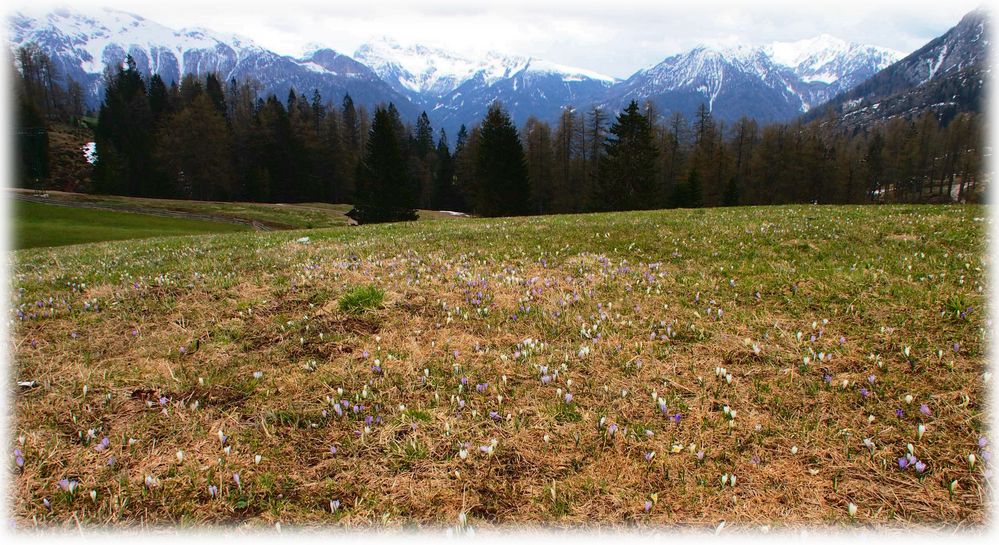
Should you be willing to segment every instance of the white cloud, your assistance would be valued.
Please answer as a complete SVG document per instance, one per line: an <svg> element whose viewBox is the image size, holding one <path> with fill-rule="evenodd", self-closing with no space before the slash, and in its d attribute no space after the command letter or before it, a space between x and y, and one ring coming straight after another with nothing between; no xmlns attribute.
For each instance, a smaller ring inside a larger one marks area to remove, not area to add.
<svg viewBox="0 0 999 545"><path fill-rule="evenodd" d="M174 28L197 26L246 35L261 45L284 54L299 54L311 43L320 43L350 55L363 42L383 35L404 43L421 43L473 54L492 49L536 57L621 77L700 43L761 44L773 41L791 41L826 33L850 40L895 48L907 53L947 30L981 0L907 0L841 0L834 2L767 0L740 2L728 0L669 1L631 0L508 0L501 2L438 0L404 2L385 0L322 1L318 0L226 0L210 2L188 0L142 3L131 0L82 0L73 6L108 7L131 12ZM33 10L67 3L39 0L29 3ZM23 0L15 0L12 10L28 4Z"/></svg>

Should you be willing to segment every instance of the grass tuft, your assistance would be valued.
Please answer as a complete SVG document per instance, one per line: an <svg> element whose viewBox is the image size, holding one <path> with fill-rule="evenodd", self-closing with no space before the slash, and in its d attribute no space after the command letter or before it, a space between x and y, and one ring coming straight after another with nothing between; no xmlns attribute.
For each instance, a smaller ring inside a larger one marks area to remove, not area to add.
<svg viewBox="0 0 999 545"><path fill-rule="evenodd" d="M353 314L361 314L367 311L380 307L384 298L384 291L374 286L369 285L367 286L360 286L352 288L339 298L338 305L341 311Z"/></svg>

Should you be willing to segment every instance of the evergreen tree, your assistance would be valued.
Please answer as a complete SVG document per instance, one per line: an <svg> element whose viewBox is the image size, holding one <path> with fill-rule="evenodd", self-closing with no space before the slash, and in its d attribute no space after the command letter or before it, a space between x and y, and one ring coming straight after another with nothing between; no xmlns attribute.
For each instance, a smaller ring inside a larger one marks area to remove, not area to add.
<svg viewBox="0 0 999 545"><path fill-rule="evenodd" d="M157 196L159 189L152 184L157 179L152 175L152 135L151 126L152 116L144 82L132 57L128 56L124 65L106 74L106 84L105 99L101 107L95 137L98 159L94 170L95 186L98 192L134 196Z"/></svg>
<svg viewBox="0 0 999 545"><path fill-rule="evenodd" d="M230 134L223 117L208 94L197 95L192 103L184 107L170 117L159 132L156 157L161 169L181 198L204 200L228 200L234 197L235 189L230 159ZM191 138L191 134L197 134L198 138Z"/></svg>
<svg viewBox="0 0 999 545"><path fill-rule="evenodd" d="M518 133L509 116L498 102L494 102L490 107L480 129L480 142L475 164L476 186L475 208L477 213L487 216L522 215L527 213L530 191L524 154Z"/></svg>
<svg viewBox="0 0 999 545"><path fill-rule="evenodd" d="M347 215L360 223L371 223L415 220L417 216L415 210L417 195L413 181L408 171L401 144L398 115L391 104L388 108L377 107L366 147L364 158L359 167L354 207Z"/></svg>
<svg viewBox="0 0 999 545"><path fill-rule="evenodd" d="M653 138L652 129L647 117L640 111L636 102L632 101L626 109L620 114L610 129L610 135L605 146L606 154L600 165L600 208L607 210L622 210L654 208L657 204L656 193L656 168L657 152Z"/></svg>
<svg viewBox="0 0 999 545"><path fill-rule="evenodd" d="M225 119L227 112L224 94L221 83L216 74L210 72L206 79L205 90L216 112Z"/></svg>
<svg viewBox="0 0 999 545"><path fill-rule="evenodd" d="M454 211L465 209L455 184L455 168L454 161L449 149L448 141L445 131L441 129L436 151L436 155L434 179L434 188L432 201L434 209Z"/></svg>

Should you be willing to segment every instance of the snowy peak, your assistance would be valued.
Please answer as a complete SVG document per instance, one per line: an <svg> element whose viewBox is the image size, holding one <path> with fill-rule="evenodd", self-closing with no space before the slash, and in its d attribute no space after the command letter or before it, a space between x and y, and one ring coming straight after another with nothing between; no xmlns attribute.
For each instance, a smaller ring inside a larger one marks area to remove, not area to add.
<svg viewBox="0 0 999 545"><path fill-rule="evenodd" d="M216 33L200 28L173 30L133 14L104 8L85 13L60 9L39 17L31 17L23 12L14 14L11 18L12 27L11 40L14 47L34 42L62 54L78 56L83 62L80 67L87 73L100 73L106 64L122 57L122 51L147 60L152 71L159 71L158 63L173 63L177 75L196 71L197 67L188 65L185 52L196 50L223 50L235 56L238 50L261 50L250 39L236 35Z"/></svg>
<svg viewBox="0 0 999 545"><path fill-rule="evenodd" d="M399 90L406 93L443 95L452 91L466 81L479 74L488 84L510 75L526 63L527 59L491 53L480 59L474 59L441 49L417 45L403 46L388 37L361 45L354 53L354 57L374 70L380 77Z"/></svg>
<svg viewBox="0 0 999 545"><path fill-rule="evenodd" d="M651 100L665 112L679 111L689 116L704 102L719 118L733 120L744 115L767 121L779 121L792 118L859 84L898 59L899 53L885 48L853 43L825 34L813 38L792 42L776 42L760 47L740 45L735 47L701 44L686 52L668 57L661 62L638 72L614 91L609 106L621 106L629 100Z"/></svg>
<svg viewBox="0 0 999 545"><path fill-rule="evenodd" d="M418 45L402 45L388 37L362 45L353 53L356 59L372 68L378 75L402 92L419 95L426 99L445 96L468 82L475 80L485 86L492 86L523 71L556 75L567 81L595 80L610 83L615 82L614 78L589 70L562 65L537 58L503 54L492 50L478 59L442 49Z"/></svg>
<svg viewBox="0 0 999 545"><path fill-rule="evenodd" d="M850 77L852 86L899 60L903 55L898 51L888 48L850 42L825 34L816 37L792 42L774 42L762 48L775 62L793 69L805 82L818 82L832 84L844 77Z"/></svg>

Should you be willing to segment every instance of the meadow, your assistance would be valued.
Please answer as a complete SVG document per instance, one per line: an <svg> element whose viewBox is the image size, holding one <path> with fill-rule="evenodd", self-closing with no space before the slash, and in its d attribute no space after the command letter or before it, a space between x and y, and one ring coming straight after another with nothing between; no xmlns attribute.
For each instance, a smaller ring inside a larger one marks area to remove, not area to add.
<svg viewBox="0 0 999 545"><path fill-rule="evenodd" d="M12 252L12 424L10 504L17 527L215 525L488 527L493 525L718 527L769 530L815 525L938 528L977 527L988 521L990 465L985 346L986 208L979 206L787 206L704 209L414 223L145 239Z"/></svg>
<svg viewBox="0 0 999 545"><path fill-rule="evenodd" d="M14 228L12 248L16 250L29 248L58 246L115 240L250 230L249 226L227 223L180 218L167 218L134 213L105 210L75 208L14 200L12 204L12 224Z"/></svg>

